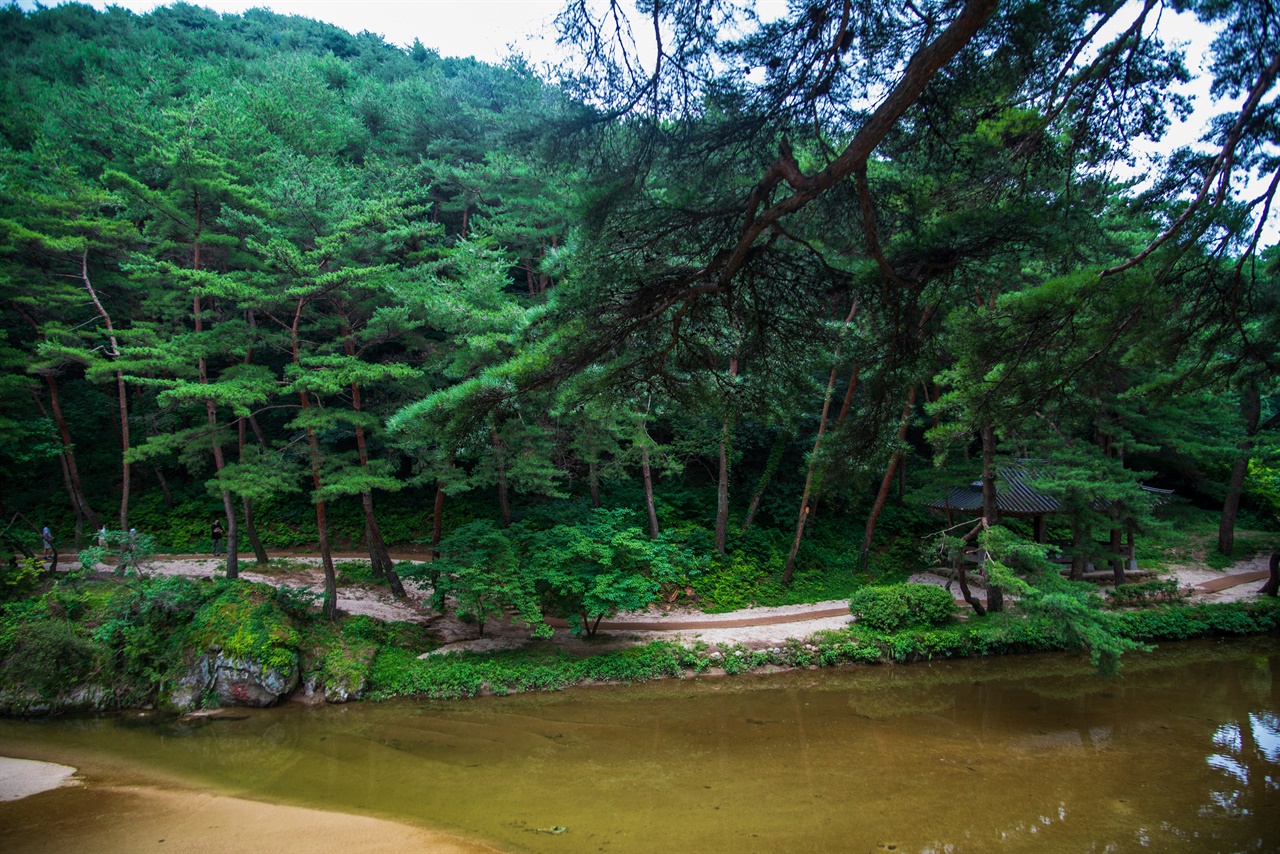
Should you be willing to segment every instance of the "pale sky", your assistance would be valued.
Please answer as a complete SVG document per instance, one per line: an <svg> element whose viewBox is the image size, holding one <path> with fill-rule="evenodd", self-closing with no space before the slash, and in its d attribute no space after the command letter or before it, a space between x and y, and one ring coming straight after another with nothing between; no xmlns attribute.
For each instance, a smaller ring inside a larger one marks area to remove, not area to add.
<svg viewBox="0 0 1280 854"><path fill-rule="evenodd" d="M353 33L368 30L382 36L390 43L407 47L416 38L443 55L470 57L495 63L507 56L509 44L536 61L554 40L551 25L564 0L203 0L196 0L191 4L210 8L222 13L242 13L248 9L265 7L281 14L293 14L329 22ZM156 0L78 0L99 9L117 5L141 15L167 3ZM528 36L541 32L549 39L546 44L528 43ZM35 6L34 0L20 0L18 6L29 10ZM45 0L46 7L64 3Z"/></svg>

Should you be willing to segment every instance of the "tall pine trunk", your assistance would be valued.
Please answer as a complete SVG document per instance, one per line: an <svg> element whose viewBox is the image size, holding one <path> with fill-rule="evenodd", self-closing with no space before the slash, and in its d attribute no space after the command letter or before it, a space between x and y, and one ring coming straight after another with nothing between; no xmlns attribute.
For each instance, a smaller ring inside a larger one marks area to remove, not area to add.
<svg viewBox="0 0 1280 854"><path fill-rule="evenodd" d="M994 425L988 421L981 429L982 453L982 481L983 511L982 526L984 530L998 523L998 498L994 460L996 443ZM989 568L985 566L990 562L990 555L984 548L983 553L984 567L987 577L987 612L997 612L1003 610L1003 591L991 580Z"/></svg>
<svg viewBox="0 0 1280 854"><path fill-rule="evenodd" d="M867 520L862 547L860 564L865 568L869 563L869 555L874 538L875 528L878 518L887 500L893 481L894 473L902 455L901 449L895 449L891 457ZM907 400L901 415L896 437L898 446L904 441L909 424L911 411L915 400L916 388L914 382L908 392Z"/></svg>
<svg viewBox="0 0 1280 854"><path fill-rule="evenodd" d="M785 431L779 431L766 462L764 470L753 494L742 528L740 533L745 533L753 523L764 493L779 465L790 437Z"/></svg>
<svg viewBox="0 0 1280 854"><path fill-rule="evenodd" d="M646 443L641 448L642 473L645 495L647 513L649 522L650 534L651 539L656 539L659 535L659 527L654 500L652 474L648 447Z"/></svg>
<svg viewBox="0 0 1280 854"><path fill-rule="evenodd" d="M385 576L393 595L399 598L404 598L406 594L382 537L375 515L371 490L366 490L361 493L362 506L366 523L366 535L371 557L371 566L374 577ZM362 424L357 421L355 425L359 462L362 469L367 469L369 463L367 444ZM361 389L358 383L352 381L351 385L353 410L358 413L362 411ZM344 343L344 349L349 357L355 357L354 343L348 328Z"/></svg>
<svg viewBox="0 0 1280 854"><path fill-rule="evenodd" d="M589 490L592 509L598 509L600 504L599 474L597 461L591 460L588 465Z"/></svg>
<svg viewBox="0 0 1280 854"><path fill-rule="evenodd" d="M366 520L368 541L371 555L376 555L377 560L381 562L381 571L386 578L393 595L399 598L404 598L406 594L401 580L396 572L376 519L373 506L373 500L371 492L365 491L361 495Z"/></svg>
<svg viewBox="0 0 1280 854"><path fill-rule="evenodd" d="M311 406L306 390L299 390L300 405L303 413L303 419L307 424L307 434L314 494L313 498L316 514L317 531L323 566L325 588L322 609L323 616L331 621L336 620L337 610L336 577L328 535L325 503L321 496L322 483L321 470L321 454L317 437L308 417ZM298 300L290 332L293 364L300 369L300 348L298 331L302 312L308 300L304 297Z"/></svg>
<svg viewBox="0 0 1280 854"><path fill-rule="evenodd" d="M269 557L259 537L254 519L252 501L247 495L242 495L242 504L244 516L246 534L251 544L258 566L266 566L269 562ZM243 464L246 441L246 421L245 417L239 417L237 426L239 459Z"/></svg>
<svg viewBox="0 0 1280 854"><path fill-rule="evenodd" d="M438 480L433 509L431 545L433 559L440 556L438 549L442 537L443 515L445 494L442 482Z"/></svg>
<svg viewBox="0 0 1280 854"><path fill-rule="evenodd" d="M810 506L810 498L818 456L825 431L839 365L839 346L833 354L835 363L832 367L824 396L818 431L807 469L794 539L785 564L782 579L784 586L790 584L794 574L795 562L807 522L812 510ZM857 313L858 303L855 298L841 328L841 333L845 331ZM852 397L853 379L840 413L843 416Z"/></svg>
<svg viewBox="0 0 1280 854"><path fill-rule="evenodd" d="M818 431L807 469L793 542L784 566L782 581L784 586L790 584L794 574L795 563L810 511L809 503L817 460L825 430L838 367L832 367L825 395Z"/></svg>
<svg viewBox="0 0 1280 854"><path fill-rule="evenodd" d="M1245 435L1239 445L1239 454L1233 464L1219 525L1218 550L1222 555L1231 556L1234 550L1234 525L1243 491L1243 485L1247 475L1254 437L1257 431L1261 413L1260 393L1256 385L1251 385L1242 392L1241 411L1245 424Z"/></svg>
<svg viewBox="0 0 1280 854"><path fill-rule="evenodd" d="M733 427L733 417L731 412L726 412L723 422L719 446L719 468L717 488L717 509L715 523L715 552L722 556L725 552L727 537L727 527L729 511L729 481L730 475L728 457L728 447L732 437ZM738 359L730 358L730 379L736 378L738 371Z"/></svg>
<svg viewBox="0 0 1280 854"><path fill-rule="evenodd" d="M227 555L227 577L231 579L238 578L238 518L229 489L224 488L220 490L224 514L227 521ZM215 401L211 396L204 400L212 452L216 472L221 473L225 467L225 459L218 435L218 423ZM199 295L194 295L193 300L194 331L199 335L203 331L202 308ZM202 353L197 360L199 380L204 387L209 384L206 358ZM199 270L200 259L199 245L197 241L194 253L194 269Z"/></svg>
<svg viewBox="0 0 1280 854"><path fill-rule="evenodd" d="M77 552L81 550L83 540L84 524L84 515L80 506L75 500L72 491L68 466L65 457L60 455L59 460L65 486L70 497L74 516L74 533L73 546Z"/></svg>
<svg viewBox="0 0 1280 854"><path fill-rule="evenodd" d="M1073 517L1071 521L1072 539L1072 551L1071 558L1070 579L1074 581L1082 581L1087 561L1086 552L1086 533L1084 527Z"/></svg>
<svg viewBox="0 0 1280 854"><path fill-rule="evenodd" d="M60 404L59 387L52 373L44 372L42 376L50 391L50 408L57 427L62 445L61 459L66 468L66 483L70 500L75 511L84 517L90 529L97 531L101 526L99 517L88 504L80 477L74 450L74 446L68 424L63 414ZM43 404L33 391L33 397L44 415Z"/></svg>
<svg viewBox="0 0 1280 854"><path fill-rule="evenodd" d="M128 517L131 465L128 459L130 441L127 394L123 374L120 370L115 370L119 406L122 480L121 490L120 523L122 532L129 530ZM112 320L99 298L88 274L87 260L88 248L81 252L81 265L80 278L84 287L106 327L110 349L107 355L113 359L119 358L120 354Z"/></svg>

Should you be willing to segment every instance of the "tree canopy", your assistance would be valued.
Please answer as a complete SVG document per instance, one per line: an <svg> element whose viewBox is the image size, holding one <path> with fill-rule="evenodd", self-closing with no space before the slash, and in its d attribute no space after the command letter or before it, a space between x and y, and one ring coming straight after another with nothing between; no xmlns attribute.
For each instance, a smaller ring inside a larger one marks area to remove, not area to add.
<svg viewBox="0 0 1280 854"><path fill-rule="evenodd" d="M227 521L232 576L242 532L261 561L287 527L326 555L327 611L335 609L333 549L364 543L376 572L400 589L384 529L391 511L397 540L431 545L478 620L511 606L536 624L535 604L563 611L587 631L602 614L715 577L727 602L734 578L802 586L819 578L904 569L920 558L906 543L930 526L908 494L979 476L992 485L1001 460L1036 457L1074 508L1074 537L1151 522L1137 482L1150 479L1223 509L1218 549L1229 555L1238 512L1267 516L1280 414L1273 202L1280 178L1275 82L1280 68L1280 16L1263 0L926 0L910 3L796 2L772 21L733 0L645 0L633 22L618 1L568 3L559 20L564 62L540 72L518 57L499 68L259 9L228 16L181 3L143 16L71 5L0 15L0 350L5 512L42 512L83 534L118 507L120 526L188 515L187 545L214 515ZM1216 32L1204 71L1223 107L1198 145L1173 149L1165 135L1192 107L1181 86L1194 76L1177 28L1193 16ZM994 579L1025 544L1001 529L993 493L964 544L989 551ZM901 537L876 535L884 514Z"/></svg>

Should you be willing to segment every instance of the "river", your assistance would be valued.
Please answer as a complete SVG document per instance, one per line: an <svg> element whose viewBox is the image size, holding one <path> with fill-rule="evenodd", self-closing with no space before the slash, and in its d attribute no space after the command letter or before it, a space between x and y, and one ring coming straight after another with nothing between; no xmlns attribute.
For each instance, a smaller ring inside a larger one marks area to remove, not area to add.
<svg viewBox="0 0 1280 854"><path fill-rule="evenodd" d="M505 849L544 852L1007 851L1280 851L1280 646L1273 637L1234 641L1169 644L1152 654L1127 656L1122 679L1097 678L1075 657L1045 655L660 682L459 701L414 701L236 711L215 717L175 719L135 713L41 721L0 720L0 754L61 762L81 768L91 785L0 805L0 833L95 807L94 780L135 781L384 819L447 831ZM76 839L74 829L57 843L93 851L92 837ZM50 843L57 833L11 837Z"/></svg>

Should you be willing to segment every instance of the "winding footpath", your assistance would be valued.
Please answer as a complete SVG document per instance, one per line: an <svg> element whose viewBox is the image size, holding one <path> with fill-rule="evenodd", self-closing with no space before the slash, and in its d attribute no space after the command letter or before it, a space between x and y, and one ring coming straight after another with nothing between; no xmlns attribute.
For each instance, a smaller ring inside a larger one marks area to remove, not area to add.
<svg viewBox="0 0 1280 854"><path fill-rule="evenodd" d="M807 622L845 617L849 614L847 602L838 600L793 606L749 608L720 614L692 614L686 610L665 618L651 611L599 622L600 631L639 631L666 632L747 628ZM1223 575L1191 585L1195 595L1215 594L1247 583L1265 581L1270 573L1264 569ZM154 555L153 561L162 564L183 561L209 562L210 555ZM270 552L270 557L306 561L319 560L319 555L282 552ZM424 554L411 552L393 552L393 560L423 560ZM334 561L367 559L367 555L356 553L333 554ZM568 628L567 621L549 617L546 622L555 628ZM960 606L966 606L957 589L952 590ZM252 556L241 566L252 573ZM254 574L266 583L277 583L275 579ZM932 577L931 582L943 584L947 579ZM206 562L201 572L208 571ZM980 595L980 587L974 593Z"/></svg>

